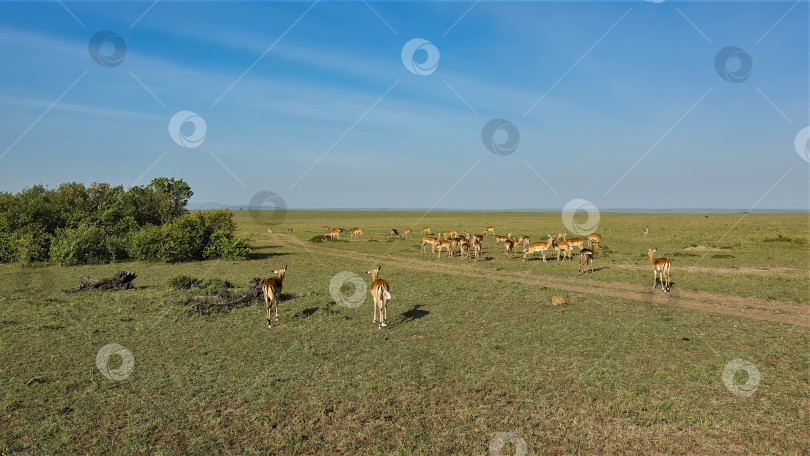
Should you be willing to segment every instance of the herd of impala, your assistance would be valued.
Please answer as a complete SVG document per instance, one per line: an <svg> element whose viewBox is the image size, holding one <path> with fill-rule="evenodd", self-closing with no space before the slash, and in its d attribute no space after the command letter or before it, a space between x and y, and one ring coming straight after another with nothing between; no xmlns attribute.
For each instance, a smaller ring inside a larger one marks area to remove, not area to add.
<svg viewBox="0 0 810 456"><path fill-rule="evenodd" d="M548 234L546 240L531 243L529 236L513 237L511 231L504 235L495 235L494 227L488 226L480 234L460 233L455 229L433 235L431 226L425 226L422 230L421 252L426 254L426 247L430 244L432 253L438 253L438 259L445 250L448 257L453 257L457 249L461 258L468 260L474 258L476 262L480 261L483 241L488 234L493 234L496 246L503 242L505 259L511 258L517 246L524 246L522 259L525 263L531 253L541 253L543 261L547 263L546 252L552 250L556 253L556 259L571 259L574 247L579 249L579 274L586 273L589 267L593 274L594 252L601 248L602 236L596 233L589 234L586 239L576 237L570 239L564 231L554 235ZM372 276L372 282L369 290L373 300L374 313L373 320L382 329L387 326L387 303L391 298L390 287L387 281L379 277L381 266L366 272ZM275 307L275 320L278 321L278 305L287 266L272 272L278 276L264 280L261 287L265 298L268 328L271 328L271 313ZM671 262L666 258L655 258L656 249L650 248L646 255L650 260L654 275L653 288L660 282L662 291L669 292L671 284ZM341 234L350 231L352 237L364 237L363 228L356 227L350 230L339 228L331 228L322 238L327 239L340 239ZM413 233L412 228L406 228L401 235L397 229L391 229L390 236L409 238ZM643 235L647 235L649 229L645 228ZM292 233L292 229L288 229L287 233Z"/></svg>

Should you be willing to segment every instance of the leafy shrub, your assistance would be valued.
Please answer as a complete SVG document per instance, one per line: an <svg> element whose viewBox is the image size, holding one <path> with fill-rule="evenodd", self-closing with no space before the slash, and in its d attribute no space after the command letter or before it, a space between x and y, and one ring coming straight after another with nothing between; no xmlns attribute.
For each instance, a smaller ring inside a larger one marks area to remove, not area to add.
<svg viewBox="0 0 810 456"><path fill-rule="evenodd" d="M58 229L53 243L50 248L50 259L62 265L95 264L108 262L111 256L105 243L106 235L103 229L95 226L82 225L77 228L62 228Z"/></svg>
<svg viewBox="0 0 810 456"><path fill-rule="evenodd" d="M143 261L156 260L158 259L163 242L163 233L161 227L153 225L148 225L130 235L128 250L129 256L134 259Z"/></svg>
<svg viewBox="0 0 810 456"><path fill-rule="evenodd" d="M222 231L217 231L211 235L209 244L204 251L204 258L209 259L213 259L218 258L228 260L242 260L246 259L250 251L250 246L248 242L241 238L235 238L232 234Z"/></svg>

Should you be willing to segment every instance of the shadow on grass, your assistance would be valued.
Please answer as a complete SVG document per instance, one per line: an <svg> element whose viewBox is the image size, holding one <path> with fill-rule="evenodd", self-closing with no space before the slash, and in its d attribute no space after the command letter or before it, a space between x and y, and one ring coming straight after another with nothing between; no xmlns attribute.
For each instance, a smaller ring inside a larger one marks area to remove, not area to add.
<svg viewBox="0 0 810 456"><path fill-rule="evenodd" d="M300 312L295 315L296 318L307 318L317 312L320 309L317 307L309 307L304 309Z"/></svg>
<svg viewBox="0 0 810 456"><path fill-rule="evenodd" d="M414 321L422 318L431 312L425 310L421 310L421 307L424 307L424 305L419 304L412 306L414 307L401 314L400 319L400 323L406 323Z"/></svg>

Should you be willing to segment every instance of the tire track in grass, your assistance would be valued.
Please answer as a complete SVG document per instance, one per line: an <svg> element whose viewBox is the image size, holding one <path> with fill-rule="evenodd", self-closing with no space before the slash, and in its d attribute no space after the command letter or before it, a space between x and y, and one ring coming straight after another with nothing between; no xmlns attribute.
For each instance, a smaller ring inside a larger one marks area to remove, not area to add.
<svg viewBox="0 0 810 456"><path fill-rule="evenodd" d="M654 303L660 305L682 307L709 312L801 326L810 327L810 307L781 302L746 298L715 293L683 290L674 290L667 294L654 290L647 286L617 282L606 282L583 278L571 278L536 274L529 271L522 275L500 271L484 271L459 262L449 269L446 263L433 262L388 256L381 258L377 255L367 254L314 245L288 235L275 234L269 236L271 242L277 245L292 249L303 247L330 256L383 264L411 270L472 278L496 280L545 287L552 289Z"/></svg>

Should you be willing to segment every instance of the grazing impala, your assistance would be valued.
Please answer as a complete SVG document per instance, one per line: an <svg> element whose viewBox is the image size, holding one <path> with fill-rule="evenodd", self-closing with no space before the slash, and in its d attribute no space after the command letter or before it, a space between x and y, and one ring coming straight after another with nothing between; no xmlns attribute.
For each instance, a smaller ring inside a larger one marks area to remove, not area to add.
<svg viewBox="0 0 810 456"><path fill-rule="evenodd" d="M661 258L655 259L654 254L658 249L649 249L647 255L650 259L654 273L654 279L653 288L655 288L659 273L662 289L662 291L669 292L671 283L670 275L671 269L671 262L666 258ZM666 290L664 287L666 281Z"/></svg>
<svg viewBox="0 0 810 456"><path fill-rule="evenodd" d="M528 248L523 251L523 262L527 261L527 256L530 254L538 251L542 253L543 262L547 261L545 254L546 251L551 248L554 241L554 237L549 234L546 242L536 242L529 245Z"/></svg>
<svg viewBox="0 0 810 456"><path fill-rule="evenodd" d="M359 237L364 236L363 229L361 228L353 228L351 231L351 237L355 237L355 236Z"/></svg>
<svg viewBox="0 0 810 456"><path fill-rule="evenodd" d="M413 231L412 228L406 228L403 233L403 235L407 238L412 235Z"/></svg>
<svg viewBox="0 0 810 456"><path fill-rule="evenodd" d="M494 227L490 226L488 228L487 226L483 232L484 236L487 233L495 234L494 231Z"/></svg>
<svg viewBox="0 0 810 456"><path fill-rule="evenodd" d="M266 305L268 329L271 328L271 311L274 305L275 307L275 321L278 321L279 317L278 308L280 295L281 295L284 276L287 269L286 264L284 269L273 271L273 273L278 275L278 277L268 278L264 280L261 287L264 295Z"/></svg>
<svg viewBox="0 0 810 456"><path fill-rule="evenodd" d="M458 237L458 230L453 229L453 230L448 231L445 236L446 236L447 239L451 238Z"/></svg>
<svg viewBox="0 0 810 456"><path fill-rule="evenodd" d="M422 235L426 234L431 234L432 232L432 231L431 227L427 226L422 229Z"/></svg>
<svg viewBox="0 0 810 456"><path fill-rule="evenodd" d="M335 239L335 237L340 240L340 234L346 231L341 228L333 228L324 235L323 238L326 239L327 237L331 239Z"/></svg>
<svg viewBox="0 0 810 456"><path fill-rule="evenodd" d="M392 297L389 286L387 281L378 277L381 266L377 266L379 268L368 271L367 274L372 274L372 282L370 286L370 290L373 300L374 310L373 321L377 323L377 313L379 309L380 322L379 327L380 329L387 326L387 303Z"/></svg>
<svg viewBox="0 0 810 456"><path fill-rule="evenodd" d="M401 237L396 229L391 229L391 237Z"/></svg>
<svg viewBox="0 0 810 456"><path fill-rule="evenodd" d="M475 260L477 263L480 259L482 244L480 240L476 238L472 241L473 252L474 251Z"/></svg>
<svg viewBox="0 0 810 456"><path fill-rule="evenodd" d="M598 244L601 246L602 239L601 235L600 235L596 233L593 233L588 235L588 244L589 248L592 248L593 244Z"/></svg>
<svg viewBox="0 0 810 456"><path fill-rule="evenodd" d="M438 237L434 237L426 236L422 238L422 242L421 249L422 253L425 253L425 246L429 243L432 247L432 253L435 253L435 249L437 245L438 245L440 241L439 241Z"/></svg>
<svg viewBox="0 0 810 456"><path fill-rule="evenodd" d="M480 234L475 234L471 236L473 239L478 241L479 242L483 241L484 236L483 234L479 235Z"/></svg>
<svg viewBox="0 0 810 456"><path fill-rule="evenodd" d="M496 240L495 245L497 246L499 242L505 241L507 239L511 238L512 234L510 231L506 236L496 235Z"/></svg>
<svg viewBox="0 0 810 456"><path fill-rule="evenodd" d="M593 264L594 252L601 247L597 243L593 249L585 248L580 250L579 254L580 262L579 270L578 274L582 274L583 268L587 274L588 265L590 265L591 273L594 273Z"/></svg>

